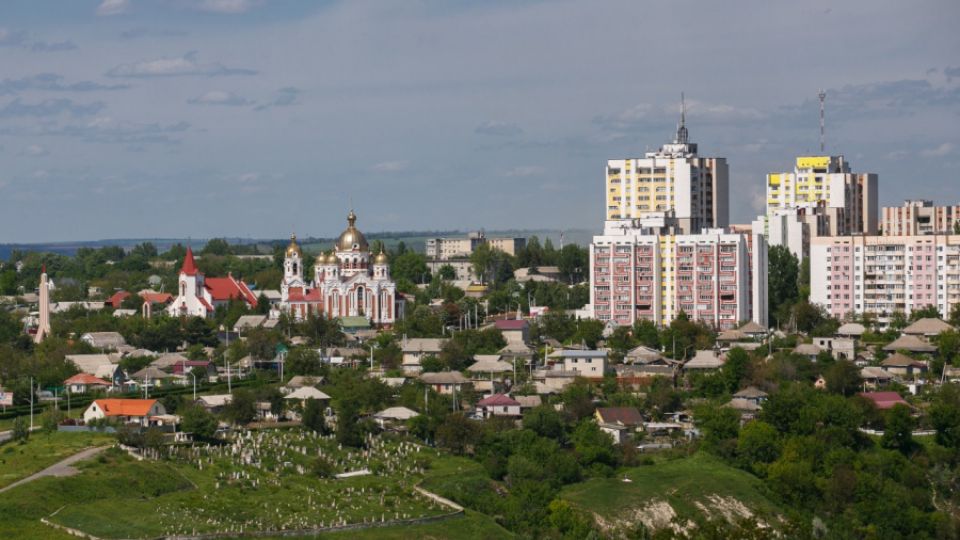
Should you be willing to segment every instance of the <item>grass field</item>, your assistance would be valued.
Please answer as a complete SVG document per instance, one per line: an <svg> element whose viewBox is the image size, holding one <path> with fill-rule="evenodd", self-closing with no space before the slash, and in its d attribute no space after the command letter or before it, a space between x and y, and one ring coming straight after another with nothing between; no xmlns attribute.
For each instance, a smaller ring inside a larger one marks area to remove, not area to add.
<svg viewBox="0 0 960 540"><path fill-rule="evenodd" d="M46 433L34 431L25 444L10 441L0 446L0 488L37 472L88 447L109 444L116 440L110 435L91 433L72 433L60 432Z"/></svg>
<svg viewBox="0 0 960 540"><path fill-rule="evenodd" d="M630 469L614 478L594 479L567 487L561 492L561 497L594 514L602 526L613 527L642 521L652 528L663 528L676 518L681 523L702 523L710 519L726 518L733 521L752 516L760 520L770 522L780 515L778 508L764 495L762 481L745 472L731 467L708 454L698 453L690 457L660 462L647 466ZM624 476L631 482L624 482Z"/></svg>

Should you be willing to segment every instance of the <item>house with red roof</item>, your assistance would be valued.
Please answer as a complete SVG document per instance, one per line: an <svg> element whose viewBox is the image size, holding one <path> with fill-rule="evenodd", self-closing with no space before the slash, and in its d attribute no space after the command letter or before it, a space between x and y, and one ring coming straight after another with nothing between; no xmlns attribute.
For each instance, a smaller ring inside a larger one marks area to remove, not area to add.
<svg viewBox="0 0 960 540"><path fill-rule="evenodd" d="M489 418L494 416L520 418L522 415L520 402L504 394L494 394L479 401L476 405L476 416L484 418Z"/></svg>
<svg viewBox="0 0 960 540"><path fill-rule="evenodd" d="M156 423L150 419L165 415L166 411L163 405L156 399L98 399L91 403L89 407L83 412L83 418L85 423L101 419L110 419L125 423L137 423L145 427Z"/></svg>
<svg viewBox="0 0 960 540"><path fill-rule="evenodd" d="M192 249L188 247L179 275L178 284L178 294L168 306L166 311L173 316L194 316L207 317L213 315L217 306L225 304L232 300L241 300L251 307L257 307L257 297L245 282L235 278L230 274L226 277L208 278L197 268Z"/></svg>
<svg viewBox="0 0 960 540"><path fill-rule="evenodd" d="M884 391L882 392L867 392L859 393L858 395L870 401L880 410L885 410L890 409L897 405L902 405L910 407L909 403L902 398L897 392L889 391Z"/></svg>
<svg viewBox="0 0 960 540"><path fill-rule="evenodd" d="M112 384L102 379L86 373L79 373L64 381L64 385L69 393L74 394L81 394L97 390L106 390L111 388Z"/></svg>

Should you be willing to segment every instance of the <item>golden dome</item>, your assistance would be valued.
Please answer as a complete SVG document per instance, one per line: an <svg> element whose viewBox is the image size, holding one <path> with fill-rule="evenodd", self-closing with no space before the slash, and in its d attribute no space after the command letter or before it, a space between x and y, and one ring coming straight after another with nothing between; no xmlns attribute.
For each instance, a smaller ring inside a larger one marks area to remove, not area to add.
<svg viewBox="0 0 960 540"><path fill-rule="evenodd" d="M374 260L374 264L383 265L387 264L388 260L387 256L381 248L380 254L376 255L376 256Z"/></svg>
<svg viewBox="0 0 960 540"><path fill-rule="evenodd" d="M320 253L316 256L315 260L315 264L321 265L326 263L327 257L326 253L322 251L320 251Z"/></svg>
<svg viewBox="0 0 960 540"><path fill-rule="evenodd" d="M355 250L362 251L368 251L369 247L364 235L354 226L357 218L352 209L347 217L348 223L348 228L341 233L336 244L336 249L343 251L351 251Z"/></svg>
<svg viewBox="0 0 960 540"><path fill-rule="evenodd" d="M339 262L333 250L331 252L327 254L326 260L326 264L331 265L337 265Z"/></svg>
<svg viewBox="0 0 960 540"><path fill-rule="evenodd" d="M296 234L291 234L290 244L288 246L286 250L286 256L289 257L295 254L298 256L303 256L300 248L296 241Z"/></svg>

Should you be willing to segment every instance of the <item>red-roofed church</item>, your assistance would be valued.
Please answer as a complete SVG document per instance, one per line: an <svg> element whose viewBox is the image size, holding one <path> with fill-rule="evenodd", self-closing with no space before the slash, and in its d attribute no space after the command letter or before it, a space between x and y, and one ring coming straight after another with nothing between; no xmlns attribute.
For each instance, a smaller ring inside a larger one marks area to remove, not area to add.
<svg viewBox="0 0 960 540"><path fill-rule="evenodd" d="M258 299L244 281L236 279L231 274L224 278L206 278L202 272L197 268L192 249L188 247L179 276L179 286L178 295L167 308L168 313L173 316L196 316L205 317L213 315L217 306L228 303L232 298L246 302L249 307L256 307Z"/></svg>

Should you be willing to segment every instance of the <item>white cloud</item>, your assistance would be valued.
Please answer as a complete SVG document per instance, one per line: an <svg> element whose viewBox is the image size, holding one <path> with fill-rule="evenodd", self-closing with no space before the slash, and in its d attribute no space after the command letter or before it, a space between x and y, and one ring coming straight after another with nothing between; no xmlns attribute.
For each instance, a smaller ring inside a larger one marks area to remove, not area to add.
<svg viewBox="0 0 960 540"><path fill-rule="evenodd" d="M298 98L301 92L298 88L292 87L285 87L278 90L275 98L269 102L256 107L255 110L262 111L274 107L281 107L295 105L299 103Z"/></svg>
<svg viewBox="0 0 960 540"><path fill-rule="evenodd" d="M21 153L21 155L34 156L44 156L49 154L48 150L42 146L34 144L26 147Z"/></svg>
<svg viewBox="0 0 960 540"><path fill-rule="evenodd" d="M119 65L109 70L106 75L112 77L139 78L181 76L211 76L234 75L254 75L257 71L240 68L229 68L218 62L203 64L198 62L196 58L196 51L191 51L181 57L171 58L167 57Z"/></svg>
<svg viewBox="0 0 960 540"><path fill-rule="evenodd" d="M248 105L252 102L243 97L228 91L218 90L211 90L197 97L189 99L187 103L203 105L214 105L237 106Z"/></svg>
<svg viewBox="0 0 960 540"><path fill-rule="evenodd" d="M99 16L109 16L121 14L127 12L130 6L129 0L103 0L97 8L95 13Z"/></svg>
<svg viewBox="0 0 960 540"><path fill-rule="evenodd" d="M545 168L541 166L517 166L505 172L503 176L510 177L527 177L541 175L545 172Z"/></svg>
<svg viewBox="0 0 960 540"><path fill-rule="evenodd" d="M201 0L194 5L194 8L198 10L212 13L231 14L236 14L245 13L259 3L251 0Z"/></svg>
<svg viewBox="0 0 960 540"><path fill-rule="evenodd" d="M408 166L408 162L404 161L386 161L375 164L372 169L377 172L399 172L405 170Z"/></svg>
<svg viewBox="0 0 960 540"><path fill-rule="evenodd" d="M943 143L935 148L921 150L921 155L925 157L943 157L953 152L954 146L952 143Z"/></svg>

